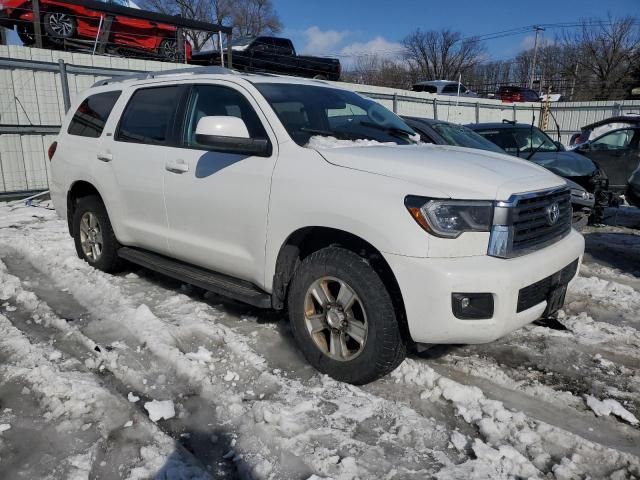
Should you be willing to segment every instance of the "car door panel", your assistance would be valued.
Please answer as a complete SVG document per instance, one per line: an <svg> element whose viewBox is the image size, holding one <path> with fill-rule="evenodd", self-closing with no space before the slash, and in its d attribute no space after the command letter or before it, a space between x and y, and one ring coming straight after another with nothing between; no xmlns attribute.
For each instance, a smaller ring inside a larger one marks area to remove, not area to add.
<svg viewBox="0 0 640 480"><path fill-rule="evenodd" d="M169 255L168 228L163 191L163 184L167 154L167 148L173 141L176 113L184 88L177 86L139 88L132 96L124 111L114 139L106 144L99 153L110 159L109 163L113 169L119 189L120 216L129 244Z"/></svg>
<svg viewBox="0 0 640 480"><path fill-rule="evenodd" d="M590 142L586 149L580 149L579 151L593 160L603 169L609 179L610 187L616 190L620 191L625 189L630 175L632 171L631 165L637 160L637 149L633 149L633 141L635 133L633 129L620 129L609 132Z"/></svg>
<svg viewBox="0 0 640 480"><path fill-rule="evenodd" d="M198 120L204 116L219 115L239 116L245 120L252 138L256 138L257 132L268 137L275 147L275 137L269 137L264 128L265 120L256 114L255 104L246 93L223 83L193 86L191 109L186 116L184 145L180 148L171 148L167 150L169 161L186 166L182 172L164 170L164 190L169 227L169 237L172 257L261 285L265 282L263 276L266 235L271 178L276 159L275 151L268 157L263 157L210 151L194 143L194 131ZM233 103L245 100L246 104L238 106ZM246 121L249 114L252 118Z"/></svg>

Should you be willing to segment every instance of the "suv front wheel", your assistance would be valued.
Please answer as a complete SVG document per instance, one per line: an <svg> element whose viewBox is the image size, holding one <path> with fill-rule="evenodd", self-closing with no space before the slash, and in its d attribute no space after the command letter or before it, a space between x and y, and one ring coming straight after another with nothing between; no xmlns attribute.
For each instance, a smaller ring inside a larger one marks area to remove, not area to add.
<svg viewBox="0 0 640 480"><path fill-rule="evenodd" d="M118 271L122 265L122 261L118 256L117 251L119 246L114 233L105 207L101 199L95 196L87 196L79 199L73 217L73 228L76 251L79 257L94 267L109 273Z"/></svg>
<svg viewBox="0 0 640 480"><path fill-rule="evenodd" d="M306 257L296 271L292 282L288 300L288 306L292 330L298 344L307 360L319 371L341 381L356 384L368 383L387 374L398 366L406 356L406 346L400 331L391 297L380 277L365 259L348 250L329 246Z"/></svg>

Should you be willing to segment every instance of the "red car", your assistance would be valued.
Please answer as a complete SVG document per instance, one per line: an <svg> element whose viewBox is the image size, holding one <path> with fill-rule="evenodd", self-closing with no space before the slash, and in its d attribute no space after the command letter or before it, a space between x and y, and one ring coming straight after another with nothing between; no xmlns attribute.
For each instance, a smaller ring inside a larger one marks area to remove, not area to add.
<svg viewBox="0 0 640 480"><path fill-rule="evenodd" d="M139 10L139 7L129 0L107 0L83 2L84 6L62 0L40 0L40 13L45 43L53 46L62 44L64 40L79 40L89 44L96 40L99 31L101 17L106 18L106 13L97 9L101 3ZM175 26L126 15L115 14L113 20L106 50L116 53L137 53L160 57L172 61L178 60L176 30ZM0 26L11 28L16 27L18 35L25 45L34 45L32 2L27 0L0 0ZM185 52L188 60L191 56L191 45L185 41Z"/></svg>

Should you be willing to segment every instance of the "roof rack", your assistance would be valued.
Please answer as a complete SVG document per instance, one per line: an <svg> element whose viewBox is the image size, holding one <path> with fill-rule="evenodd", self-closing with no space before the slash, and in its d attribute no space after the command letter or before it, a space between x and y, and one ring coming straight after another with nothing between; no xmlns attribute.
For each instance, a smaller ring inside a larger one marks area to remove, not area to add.
<svg viewBox="0 0 640 480"><path fill-rule="evenodd" d="M188 74L234 74L238 72L221 66L204 66L202 67L197 67L150 72L142 72L130 75L117 76L99 81L94 84L93 87L102 86L114 83L118 83L127 81L144 80L152 79L165 76L172 76Z"/></svg>

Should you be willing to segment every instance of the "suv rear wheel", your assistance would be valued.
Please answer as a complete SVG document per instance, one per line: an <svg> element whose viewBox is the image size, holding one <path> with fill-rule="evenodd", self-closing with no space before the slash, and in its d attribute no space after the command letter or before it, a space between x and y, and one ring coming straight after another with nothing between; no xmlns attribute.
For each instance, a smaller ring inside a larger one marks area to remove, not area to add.
<svg viewBox="0 0 640 480"><path fill-rule="evenodd" d="M114 233L105 207L101 199L95 196L79 198L73 219L73 228L76 251L79 257L94 267L109 273L117 271L121 268L123 261L117 256L117 250L119 246Z"/></svg>
<svg viewBox="0 0 640 480"><path fill-rule="evenodd" d="M338 380L356 384L368 383L387 374L398 366L406 356L406 345L402 337L391 298L381 279L365 259L348 250L336 247L329 247L313 253L304 260L295 272L288 299L289 315L294 336L306 359L318 370Z"/></svg>

